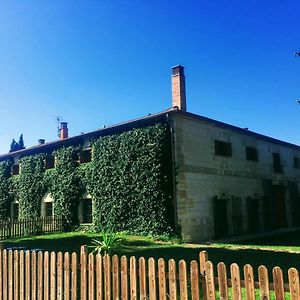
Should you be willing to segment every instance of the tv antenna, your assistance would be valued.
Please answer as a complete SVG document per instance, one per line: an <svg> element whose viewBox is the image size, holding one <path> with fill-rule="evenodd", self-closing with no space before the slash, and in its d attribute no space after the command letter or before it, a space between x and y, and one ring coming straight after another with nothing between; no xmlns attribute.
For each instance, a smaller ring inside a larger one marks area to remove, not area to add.
<svg viewBox="0 0 300 300"><path fill-rule="evenodd" d="M56 116L58 115L54 116L55 117L55 121L57 125L57 136L60 137L60 124L62 121L62 117L60 116Z"/></svg>

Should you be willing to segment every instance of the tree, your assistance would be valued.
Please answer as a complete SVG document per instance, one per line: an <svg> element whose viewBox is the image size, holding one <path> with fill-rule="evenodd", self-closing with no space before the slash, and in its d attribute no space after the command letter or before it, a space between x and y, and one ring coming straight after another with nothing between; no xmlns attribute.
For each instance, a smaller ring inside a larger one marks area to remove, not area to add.
<svg viewBox="0 0 300 300"><path fill-rule="evenodd" d="M8 152L13 152L18 150L18 143L13 139L10 146L10 151Z"/></svg>
<svg viewBox="0 0 300 300"><path fill-rule="evenodd" d="M14 138L11 143L9 152L12 152L20 150L25 149L23 137L23 134L21 134L19 140L18 144L15 140Z"/></svg>
<svg viewBox="0 0 300 300"><path fill-rule="evenodd" d="M19 140L18 144L19 146L19 150L24 149L25 149L23 137L23 134L21 134Z"/></svg>

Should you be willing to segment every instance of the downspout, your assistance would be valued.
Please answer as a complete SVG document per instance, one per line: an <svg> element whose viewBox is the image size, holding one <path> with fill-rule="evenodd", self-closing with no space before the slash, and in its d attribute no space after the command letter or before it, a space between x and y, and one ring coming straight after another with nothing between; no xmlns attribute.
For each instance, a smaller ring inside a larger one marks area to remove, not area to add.
<svg viewBox="0 0 300 300"><path fill-rule="evenodd" d="M177 186L176 175L176 162L175 157L176 159L175 146L175 134L174 123L172 119L170 118L168 112L166 115L166 119L170 129L171 141L171 146L172 166L172 182L173 192L172 203L174 211L174 228L176 233L177 233L179 226L178 227L177 210L177 191L176 184Z"/></svg>

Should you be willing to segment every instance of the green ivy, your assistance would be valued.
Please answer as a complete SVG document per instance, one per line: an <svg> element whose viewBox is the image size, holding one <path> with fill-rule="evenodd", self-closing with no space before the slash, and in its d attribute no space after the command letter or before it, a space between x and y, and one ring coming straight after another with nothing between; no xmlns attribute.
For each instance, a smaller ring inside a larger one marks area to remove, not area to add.
<svg viewBox="0 0 300 300"><path fill-rule="evenodd" d="M45 193L44 174L44 155L42 154L31 156L27 156L20 159L19 162L21 170L20 175L18 175L18 179L15 184L17 191L16 191L19 201L19 219L28 219L32 218L39 217L41 212L41 202L42 198Z"/></svg>
<svg viewBox="0 0 300 300"><path fill-rule="evenodd" d="M169 137L167 127L160 124L151 127L136 129L118 135L106 136L93 142L93 160L86 169L86 186L93 199L93 223L96 231L107 229L121 231L127 230L131 232L153 234L169 232L172 223L171 206L171 169L170 165L171 157Z"/></svg>
<svg viewBox="0 0 300 300"><path fill-rule="evenodd" d="M53 205L54 215L62 217L65 221L66 229L71 229L78 221L77 213L79 201L85 190L92 195L93 203L93 226L96 231L106 230L125 231L148 234L161 234L171 232L174 224L172 201L172 168L170 135L168 125L159 124L118 134L102 137L92 142L92 161L78 166L76 158L78 151L77 147L66 147L59 149L53 153L55 157L55 168L44 171L44 160L47 154L39 154L20 158L20 175L10 177L11 162L0 162L0 216L4 218L8 215L8 211L13 196L19 200L19 215L20 219L39 217L41 210L41 199L48 190L54 200Z"/></svg>
<svg viewBox="0 0 300 300"><path fill-rule="evenodd" d="M3 220L7 219L10 214L10 207L12 200L12 196L10 192L11 190L11 179L10 181L11 173L11 168L12 164L11 161L2 161L4 162L0 162L0 219Z"/></svg>
<svg viewBox="0 0 300 300"><path fill-rule="evenodd" d="M50 192L54 200L53 207L54 215L56 216L63 217L64 222L67 230L71 229L74 225L78 223L77 216L78 202L83 191L82 182L80 178L75 157L76 157L77 151L75 147L68 147L66 148L62 148L54 152L55 160L55 168L46 171L45 181Z"/></svg>

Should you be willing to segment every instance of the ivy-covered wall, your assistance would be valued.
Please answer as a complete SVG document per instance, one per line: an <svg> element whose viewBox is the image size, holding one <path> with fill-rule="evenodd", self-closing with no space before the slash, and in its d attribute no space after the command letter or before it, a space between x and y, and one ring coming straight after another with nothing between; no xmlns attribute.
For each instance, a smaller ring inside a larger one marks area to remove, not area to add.
<svg viewBox="0 0 300 300"><path fill-rule="evenodd" d="M25 218L38 217L41 212L41 201L44 194L48 191L54 200L53 207L54 215L63 217L68 229L78 222L77 213L78 205L82 195L86 190L93 198L93 226L96 231L107 229L118 231L128 231L137 233L156 234L170 232L174 223L172 203L172 168L170 135L167 125L159 124L144 128L136 129L120 134L102 137L92 142L92 162L79 165L76 158L78 151L78 147L68 147L59 149L53 153L55 157L55 169L44 170L46 154L22 157L19 161L21 170L20 175L10 176L11 162L0 162L0 214L4 219L8 214L12 198L16 196L19 201L19 218Z"/></svg>

